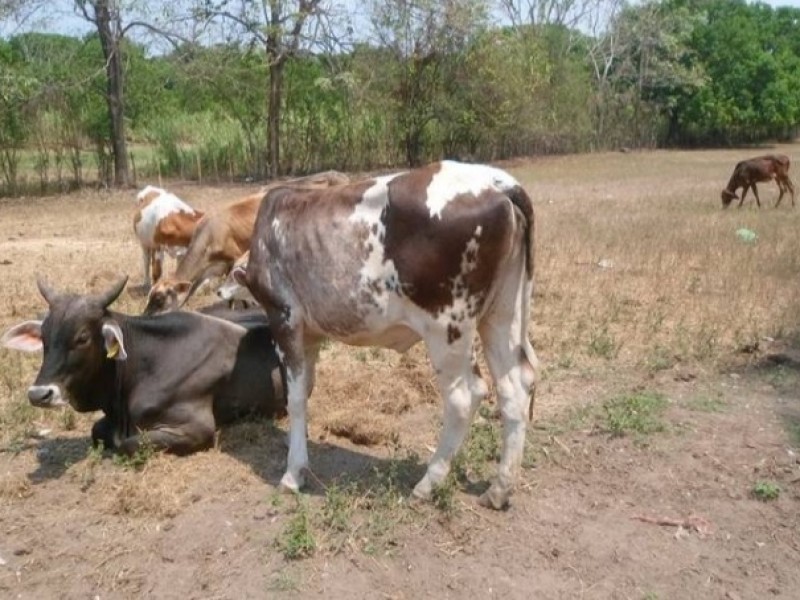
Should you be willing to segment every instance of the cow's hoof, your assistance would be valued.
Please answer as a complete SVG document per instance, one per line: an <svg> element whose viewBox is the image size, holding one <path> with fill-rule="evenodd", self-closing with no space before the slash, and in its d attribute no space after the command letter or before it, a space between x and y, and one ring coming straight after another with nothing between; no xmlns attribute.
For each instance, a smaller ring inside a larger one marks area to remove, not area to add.
<svg viewBox="0 0 800 600"><path fill-rule="evenodd" d="M432 497L432 487L426 475L415 487L412 492L412 500L429 502Z"/></svg>
<svg viewBox="0 0 800 600"><path fill-rule="evenodd" d="M498 510L502 510L508 507L510 499L510 492L495 483L493 483L488 490L479 497L478 502L481 506Z"/></svg>
<svg viewBox="0 0 800 600"><path fill-rule="evenodd" d="M281 480L279 487L279 492L287 494L295 494L299 493L300 488L302 484L302 481L299 481L293 476L289 473L285 473Z"/></svg>

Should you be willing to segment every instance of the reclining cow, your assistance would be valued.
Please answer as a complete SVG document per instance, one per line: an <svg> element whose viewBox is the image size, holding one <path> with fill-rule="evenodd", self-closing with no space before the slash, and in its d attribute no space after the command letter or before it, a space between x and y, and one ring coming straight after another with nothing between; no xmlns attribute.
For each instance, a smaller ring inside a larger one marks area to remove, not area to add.
<svg viewBox="0 0 800 600"><path fill-rule="evenodd" d="M215 427L251 414L270 416L283 412L285 405L283 373L263 311L221 313L224 319L192 312L179 312L153 317L135 317L109 311L108 306L120 295L127 281L127 277L99 296L57 294L40 280L37 284L50 309L43 321L27 321L9 329L0 340L5 347L31 352L44 348L43 363L33 385L27 391L32 405L46 408L69 404L79 412L102 410L105 415L92 427L92 441L131 455L141 446L143 435L156 448L182 455L213 446Z"/></svg>
<svg viewBox="0 0 800 600"><path fill-rule="evenodd" d="M348 176L335 171L325 172L281 182L272 183L253 194L207 213L198 225L185 254L172 275L162 278L150 291L144 313L153 315L179 309L204 282L211 278L226 275L239 257L248 250L259 205L267 191L277 186L297 186L318 189L349 182Z"/></svg>
<svg viewBox="0 0 800 600"><path fill-rule="evenodd" d="M353 345L374 345L404 351L424 339L445 404L442 435L425 475L415 488L414 495L425 500L446 478L453 458L466 436L472 416L489 388L473 368L472 355L477 332L495 384L504 426L502 454L497 475L480 502L499 509L508 503L521 463L537 361L528 336L533 276L534 213L529 195L512 176L496 168L445 161L407 172L366 180L328 189L309 190L284 187L271 190L260 205L245 276L245 285L266 310L286 370L290 439L287 469L281 481L282 488L295 491L301 486L308 463L306 432L306 402L314 384L315 364L322 343L327 337Z"/></svg>

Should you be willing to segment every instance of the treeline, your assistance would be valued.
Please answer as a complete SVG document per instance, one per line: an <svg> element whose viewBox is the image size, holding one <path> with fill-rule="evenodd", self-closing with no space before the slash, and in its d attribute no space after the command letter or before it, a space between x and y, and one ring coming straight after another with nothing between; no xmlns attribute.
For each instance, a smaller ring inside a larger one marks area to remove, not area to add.
<svg viewBox="0 0 800 600"><path fill-rule="evenodd" d="M225 180L305 173L324 169L363 170L416 164L443 157L486 161L523 155L629 147L728 145L794 137L800 123L800 10L735 0L665 0L626 5L613 0L531 2L463 0L435 1L377 0L366 7L369 24L354 32L347 16L322 2L189 2L187 15L215 34L193 40L154 20L143 25L160 37L133 36L134 17L105 2L75 2L96 31L81 38L30 32L0 41L0 195L78 186L89 181L122 185L158 176ZM232 9L274 5L284 12L260 12L280 18L271 23ZM340 27L330 26L336 14Z"/></svg>

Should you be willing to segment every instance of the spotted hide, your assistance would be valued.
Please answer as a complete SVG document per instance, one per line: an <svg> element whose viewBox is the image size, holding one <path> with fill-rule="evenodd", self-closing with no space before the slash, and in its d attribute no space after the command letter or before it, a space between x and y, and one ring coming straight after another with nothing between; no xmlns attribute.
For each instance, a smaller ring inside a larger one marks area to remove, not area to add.
<svg viewBox="0 0 800 600"><path fill-rule="evenodd" d="M279 352L287 369L290 440L287 470L280 483L285 490L297 490L303 483L303 471L307 467L306 404L314 382L315 363L322 340L332 338L348 344L382 346L403 352L422 339L426 343L444 401L444 422L439 444L421 481L415 486L414 495L426 500L447 475L452 459L465 438L472 417L488 388L471 362L476 331L480 336L488 365L496 386L503 423L503 448L497 475L480 502L499 509L507 504L522 459L529 397L533 390L536 359L527 334L533 281L533 208L529 197L515 178L496 168L445 161L407 172L356 182L335 188L318 190L278 188L269 192L259 208L244 282L268 313Z"/></svg>

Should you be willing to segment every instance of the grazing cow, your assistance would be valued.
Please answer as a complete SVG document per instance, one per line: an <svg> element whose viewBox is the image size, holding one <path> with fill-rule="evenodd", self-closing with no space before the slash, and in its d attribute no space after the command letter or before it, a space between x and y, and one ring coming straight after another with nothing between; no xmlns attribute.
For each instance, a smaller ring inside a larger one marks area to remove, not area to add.
<svg viewBox="0 0 800 600"><path fill-rule="evenodd" d="M248 250L259 205L268 190L279 185L301 186L315 188L334 186L350 181L347 176L335 171L329 171L270 185L253 194L209 213L199 223L185 255L180 261L174 274L164 278L150 290L144 314L158 314L178 309L208 279L228 273L236 260Z"/></svg>
<svg viewBox="0 0 800 600"><path fill-rule="evenodd" d="M733 200L737 199L736 190L741 187L743 191L737 207L741 207L745 199L748 189L752 188L759 209L761 205L756 183L775 180L779 188L779 196L774 207L778 207L785 192L790 191L793 208L795 204L795 194L792 182L788 175L790 160L787 155L765 155L738 162L726 187L721 193L722 207L728 207Z"/></svg>
<svg viewBox="0 0 800 600"><path fill-rule="evenodd" d="M158 281L162 275L164 255L165 251L175 258L183 254L190 241L198 221L202 218L204 212L194 209L176 196L159 187L147 186L137 194L137 208L134 215L133 227L143 250L144 286L149 289L152 283Z"/></svg>
<svg viewBox="0 0 800 600"><path fill-rule="evenodd" d="M352 345L378 345L403 352L420 340L425 340L444 401L444 423L439 445L413 495L426 500L447 475L452 459L467 434L471 417L489 390L471 360L476 331L480 336L488 365L495 382L504 425L503 448L498 473L480 503L497 508L506 506L522 459L529 395L533 390L536 359L527 334L533 281L534 214L530 199L516 179L496 168L445 161L407 172L320 190L281 188L271 190L261 204L250 249L245 281L254 297L265 307L287 375L290 440L287 469L280 483L285 490L297 490L303 483L303 470L307 467L306 404L314 384L315 364L322 341L329 337Z"/></svg>
<svg viewBox="0 0 800 600"><path fill-rule="evenodd" d="M191 312L180 312L154 317L133 317L109 311L108 306L119 296L128 278L124 278L104 293L93 297L56 293L40 281L37 286L50 307L44 321L27 321L8 330L0 340L8 348L29 351L44 349L43 363L34 384L28 390L28 398L35 407L54 407L69 403L78 412L102 410L104 415L92 428L92 440L129 455L139 448L144 436L154 447L182 455L213 446L215 427L251 414L270 416L285 410L284 377L264 311L226 312L215 309L212 316Z"/></svg>

